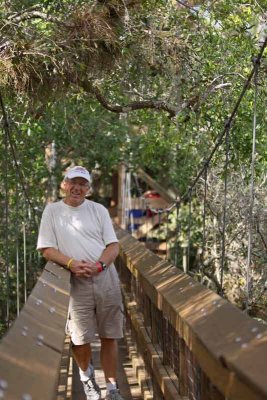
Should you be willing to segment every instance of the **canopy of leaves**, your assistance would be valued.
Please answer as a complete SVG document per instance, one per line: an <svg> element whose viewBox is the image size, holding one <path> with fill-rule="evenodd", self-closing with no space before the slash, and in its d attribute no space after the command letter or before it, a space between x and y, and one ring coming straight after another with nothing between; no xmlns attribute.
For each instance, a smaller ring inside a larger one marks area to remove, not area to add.
<svg viewBox="0 0 267 400"><path fill-rule="evenodd" d="M105 0L47 0L40 2L33 0L0 0L0 80L1 92L9 119L9 128L21 170L24 174L29 198L41 209L45 199L45 188L52 172L60 180L64 169L71 163L82 164L91 169L98 168L106 181L122 160L132 168L142 167L166 186L171 186L184 193L223 129L225 121L232 110L252 67L252 59L257 55L266 35L266 1L219 0L215 2L200 0ZM241 168L244 182L249 182L251 157L254 84L251 84L239 108L231 133L229 168L238 172ZM266 50L259 70L257 104L257 152L256 175L257 185L264 188L267 154L266 121ZM8 169L10 199L14 207L17 176L12 161L10 145L6 146L3 139L1 154L3 175L1 179L2 193L4 193L6 164ZM224 145L215 154L212 164L219 180L223 178ZM46 166L45 151L52 142L57 146L57 162L53 171ZM17 217L14 211L13 224Z"/></svg>

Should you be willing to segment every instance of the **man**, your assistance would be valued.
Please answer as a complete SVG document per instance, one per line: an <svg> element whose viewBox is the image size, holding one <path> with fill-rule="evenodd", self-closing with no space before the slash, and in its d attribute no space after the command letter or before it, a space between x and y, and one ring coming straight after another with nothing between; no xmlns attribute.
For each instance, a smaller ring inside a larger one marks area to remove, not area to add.
<svg viewBox="0 0 267 400"><path fill-rule="evenodd" d="M66 196L63 200L48 205L43 212L40 228L37 247L46 259L62 265L71 270L71 291L67 329L71 337L74 357L79 367L80 374L87 400L97 400L101 398L100 389L95 381L93 365L91 363L91 350L90 343L95 340L95 334L97 329L101 342L101 350L100 357L107 385L106 400L122 400L116 382L117 354L117 340L123 336L123 311L119 278L113 263L118 254L119 249L117 240L108 211L102 205L85 199L88 192L90 181L90 173L80 165L67 170L62 186Z"/></svg>

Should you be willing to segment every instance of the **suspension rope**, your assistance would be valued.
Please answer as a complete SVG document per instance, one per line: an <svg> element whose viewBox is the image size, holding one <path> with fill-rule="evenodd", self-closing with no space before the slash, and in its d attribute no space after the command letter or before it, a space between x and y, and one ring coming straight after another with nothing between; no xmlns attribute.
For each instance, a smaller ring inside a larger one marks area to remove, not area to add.
<svg viewBox="0 0 267 400"><path fill-rule="evenodd" d="M125 178L125 186L126 204L125 211L126 225L126 229L130 230L131 234L133 232L132 221L131 199L130 178L130 174L131 173L127 172Z"/></svg>
<svg viewBox="0 0 267 400"><path fill-rule="evenodd" d="M251 272L251 262L253 235L253 224L254 220L253 216L254 200L255 196L254 189L255 165L256 157L256 136L257 114L257 108L258 86L258 73L260 65L260 61L254 60L255 67L254 84L254 93L253 116L253 135L252 146L251 169L250 197L249 211L248 224L248 240L247 261L246 284L246 311L249 311L250 300L252 287Z"/></svg>
<svg viewBox="0 0 267 400"><path fill-rule="evenodd" d="M201 162L202 166L185 193L183 195L167 208L158 210L159 209L154 209L148 206L151 211L155 213L164 212L169 212L173 210L177 203L182 201L188 198L189 191L193 189L199 180L202 176L206 167L206 165L210 165L212 159L214 155L223 142L223 138L224 139L235 118L240 105L246 92L250 86L252 80L256 70L256 65L258 65L263 57L263 53L267 45L267 36L262 45L258 54L255 58L255 61L252 69L248 76L246 81L230 115L226 121L224 125L223 130L218 136L216 140L215 144L209 155L206 159Z"/></svg>
<svg viewBox="0 0 267 400"><path fill-rule="evenodd" d="M17 300L16 298L17 315L18 317L20 310L20 288L19 271L19 234L18 223L19 219L18 217L19 211L18 206L19 208L18 193L18 181L17 172L16 175L16 191L15 189L16 197L16 244L16 294Z"/></svg>
<svg viewBox="0 0 267 400"><path fill-rule="evenodd" d="M32 210L35 217L36 217L36 212L33 206L26 188L25 181L24 177L20 169L19 162L16 155L15 146L12 139L9 127L9 123L2 95L0 90L0 104L2 111L4 124L3 122L3 125L7 140L9 143L14 163L16 169L18 173L18 175L24 195L29 206Z"/></svg>
<svg viewBox="0 0 267 400"><path fill-rule="evenodd" d="M203 206L202 226L203 233L202 240L202 245L201 264L201 282L203 279L203 272L205 255L206 247L206 223L207 203L207 186L208 168L209 168L208 164L205 165L204 176L204 187Z"/></svg>
<svg viewBox="0 0 267 400"><path fill-rule="evenodd" d="M24 300L25 304L27 300L27 257L26 240L26 226L24 221L23 223L23 271L24 289Z"/></svg>
<svg viewBox="0 0 267 400"><path fill-rule="evenodd" d="M191 231L192 213L192 189L190 189L189 194L188 202L189 206L188 217L188 233L187 231L188 238L187 255L187 261L186 272L190 271L189 270L190 260L190 256L191 238Z"/></svg>
<svg viewBox="0 0 267 400"><path fill-rule="evenodd" d="M4 217L5 223L5 247L6 279L6 318L5 320L7 328L9 327L10 319L10 287L9 264L9 196L8 173L8 136L5 127L7 121L4 117L3 126L5 154L5 169L4 167L5 175L5 185L4 183L5 189L5 219Z"/></svg>
<svg viewBox="0 0 267 400"><path fill-rule="evenodd" d="M159 223L158 228L159 226L158 231L158 242L157 240L158 244L158 250L160 247L161 241L160 237L162 220L162 213L158 213L158 219Z"/></svg>
<svg viewBox="0 0 267 400"><path fill-rule="evenodd" d="M224 136L226 135L233 122L236 115L239 107L244 96L249 87L253 77L256 71L256 65L258 65L262 59L263 53L267 45L267 35L263 43L257 56L255 57L255 61L252 69L247 79L237 100L235 104L232 112L229 117L224 124L224 128L222 132L218 137L216 141L215 145L210 153L209 157L204 161L203 166L200 170L187 191L182 197L182 199L187 197L190 189L193 189L196 184L202 175L206 164L210 164L211 161L215 153L223 141Z"/></svg>
<svg viewBox="0 0 267 400"><path fill-rule="evenodd" d="M169 212L167 212L166 228L166 255L165 259L168 260L168 244L169 228Z"/></svg>
<svg viewBox="0 0 267 400"><path fill-rule="evenodd" d="M126 183L126 174L124 173L122 178L121 191L121 224L124 229L125 229L126 225L126 187L125 189Z"/></svg>
<svg viewBox="0 0 267 400"><path fill-rule="evenodd" d="M174 263L177 268L178 266L178 258L179 240L179 235L180 231L179 226L179 219L180 203L177 203L176 206L176 233L175 250L175 263Z"/></svg>
<svg viewBox="0 0 267 400"><path fill-rule="evenodd" d="M224 175L224 189L223 208L222 229L222 240L221 244L222 248L221 265L220 278L220 294L223 295L223 282L225 266L225 246L226 226L227 204L228 179L228 166L229 162L230 138L230 131L231 127L229 124L226 132L225 141L225 154Z"/></svg>

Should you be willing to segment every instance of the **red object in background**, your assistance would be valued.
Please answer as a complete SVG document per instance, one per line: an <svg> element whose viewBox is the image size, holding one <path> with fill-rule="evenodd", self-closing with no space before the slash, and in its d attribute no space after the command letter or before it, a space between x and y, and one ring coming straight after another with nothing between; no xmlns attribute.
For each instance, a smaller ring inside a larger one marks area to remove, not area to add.
<svg viewBox="0 0 267 400"><path fill-rule="evenodd" d="M149 218L150 218L154 215L156 214L149 209L147 209L146 212L146 217Z"/></svg>
<svg viewBox="0 0 267 400"><path fill-rule="evenodd" d="M144 197L147 198L159 198L161 197L157 192L153 191L148 191L144 193Z"/></svg>
<svg viewBox="0 0 267 400"><path fill-rule="evenodd" d="M158 199L162 197L155 191L148 191L144 193L144 197L147 199ZM147 218L151 218L151 217L156 214L155 213L149 209L148 210L147 208L146 213Z"/></svg>

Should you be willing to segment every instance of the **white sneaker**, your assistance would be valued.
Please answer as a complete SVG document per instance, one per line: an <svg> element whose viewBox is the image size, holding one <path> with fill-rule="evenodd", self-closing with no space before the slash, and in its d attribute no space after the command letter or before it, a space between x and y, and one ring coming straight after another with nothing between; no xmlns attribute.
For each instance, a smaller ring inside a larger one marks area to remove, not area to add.
<svg viewBox="0 0 267 400"><path fill-rule="evenodd" d="M122 396L120 394L118 389L112 389L114 390L110 390L107 394L105 398L105 400L123 400Z"/></svg>
<svg viewBox="0 0 267 400"><path fill-rule="evenodd" d="M100 388L97 384L93 375L91 376L90 376L88 380L81 383L83 383L84 391L86 395L86 400L100 400L101 398L101 392Z"/></svg>

